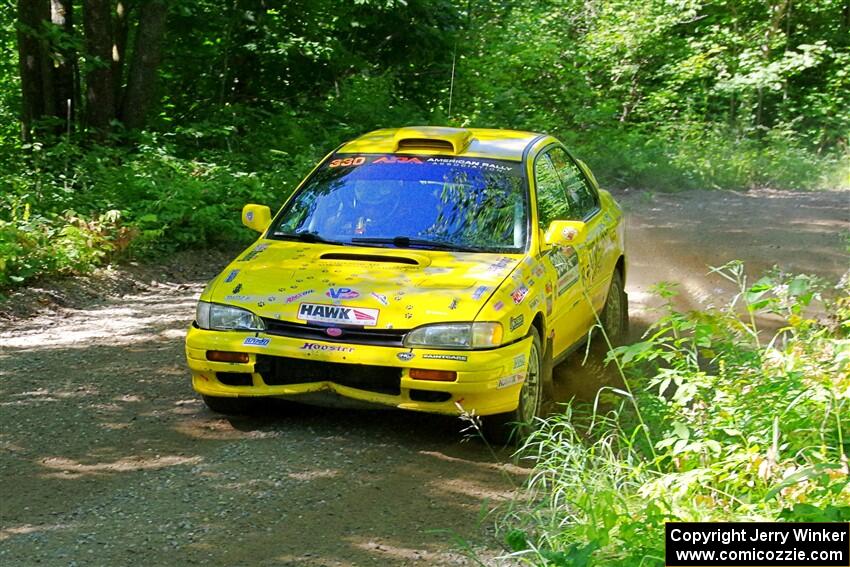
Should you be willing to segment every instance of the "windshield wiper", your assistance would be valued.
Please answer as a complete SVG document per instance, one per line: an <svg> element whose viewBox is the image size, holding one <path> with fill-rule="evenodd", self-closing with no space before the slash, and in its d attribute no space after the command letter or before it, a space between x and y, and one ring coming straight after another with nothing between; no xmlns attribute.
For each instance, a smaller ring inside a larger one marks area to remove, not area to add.
<svg viewBox="0 0 850 567"><path fill-rule="evenodd" d="M286 240L296 240L308 243L318 243L345 246L349 244L344 242L327 239L319 235L318 233L309 231L301 231L303 232L289 233L273 233L274 238Z"/></svg>
<svg viewBox="0 0 850 567"><path fill-rule="evenodd" d="M405 236L398 236L393 238L361 237L355 237L350 240L354 244L391 244L396 247L400 248L421 247L434 249L467 252L484 252L489 250L484 248L471 246L467 246L445 241L409 238Z"/></svg>

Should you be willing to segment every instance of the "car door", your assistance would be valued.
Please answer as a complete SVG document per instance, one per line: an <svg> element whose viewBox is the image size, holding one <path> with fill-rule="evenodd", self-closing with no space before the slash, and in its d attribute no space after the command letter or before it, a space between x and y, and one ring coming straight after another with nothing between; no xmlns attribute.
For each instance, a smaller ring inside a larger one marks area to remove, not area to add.
<svg viewBox="0 0 850 567"><path fill-rule="evenodd" d="M597 312L603 307L610 277L613 270L610 241L613 235L613 225L601 209L598 192L579 165L563 147L554 147L549 151L549 155L562 183L567 200L571 204L569 220L579 220L586 223L586 237L583 242L576 245L581 265L580 270L582 284Z"/></svg>
<svg viewBox="0 0 850 567"><path fill-rule="evenodd" d="M563 247L549 247L542 251L540 260L545 270L545 286L549 327L554 331L553 352L555 357L584 336L592 322L593 314L584 295L582 280L582 266L588 263L580 257L587 252L580 247L567 246ZM578 204L569 198L551 155L553 151L562 150L557 146L550 146L535 157L533 169L536 192L538 227L545 232L552 220L573 220L578 213Z"/></svg>

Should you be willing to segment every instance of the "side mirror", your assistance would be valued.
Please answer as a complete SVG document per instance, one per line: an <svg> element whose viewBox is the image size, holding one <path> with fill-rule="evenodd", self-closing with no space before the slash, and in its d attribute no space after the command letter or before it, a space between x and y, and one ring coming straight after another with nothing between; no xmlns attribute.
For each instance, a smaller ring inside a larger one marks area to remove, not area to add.
<svg viewBox="0 0 850 567"><path fill-rule="evenodd" d="M569 246L583 242L587 235L587 224L581 221L574 221L556 220L551 222L544 235L544 241L547 245L560 247Z"/></svg>
<svg viewBox="0 0 850 567"><path fill-rule="evenodd" d="M258 232L263 233L268 228L271 223L271 212L269 207L255 204L248 204L243 207L242 214L242 223L247 227Z"/></svg>

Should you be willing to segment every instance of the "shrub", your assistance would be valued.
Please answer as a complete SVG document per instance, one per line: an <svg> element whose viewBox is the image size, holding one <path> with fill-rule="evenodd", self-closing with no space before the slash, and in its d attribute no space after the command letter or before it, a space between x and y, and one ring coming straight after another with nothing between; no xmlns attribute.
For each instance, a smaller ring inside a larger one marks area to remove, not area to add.
<svg viewBox="0 0 850 567"><path fill-rule="evenodd" d="M521 450L534 469L521 499L511 505L502 522L508 545L519 556L556 565L663 565L664 521L801 520L850 520L848 409L850 405L850 283L847 276L832 290L815 278L774 272L748 286L741 264L735 262L716 271L739 285L740 292L727 306L682 314L669 305L641 342L612 350L608 359L623 369L626 388L602 391L594 411L587 413L568 406L563 413L545 420ZM786 324L770 338L755 324L759 314L781 315ZM671 289L664 285L657 290L669 298ZM607 399L609 410L599 410Z"/></svg>

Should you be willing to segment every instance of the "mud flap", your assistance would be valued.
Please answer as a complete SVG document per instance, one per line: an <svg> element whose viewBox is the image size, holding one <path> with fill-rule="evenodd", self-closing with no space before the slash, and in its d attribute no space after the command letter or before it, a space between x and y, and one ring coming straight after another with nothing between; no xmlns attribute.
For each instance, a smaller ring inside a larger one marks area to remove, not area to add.
<svg viewBox="0 0 850 567"><path fill-rule="evenodd" d="M553 374L554 363L552 354L553 350L553 338L546 338L545 351L541 367L541 379L544 409L543 413L547 416L551 414L555 406L555 398Z"/></svg>

